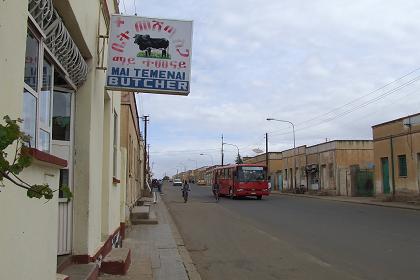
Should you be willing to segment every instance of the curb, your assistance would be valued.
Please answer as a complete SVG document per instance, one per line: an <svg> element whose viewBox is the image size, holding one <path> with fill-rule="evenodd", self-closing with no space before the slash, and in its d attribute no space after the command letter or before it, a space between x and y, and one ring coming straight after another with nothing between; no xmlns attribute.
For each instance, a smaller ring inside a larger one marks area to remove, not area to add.
<svg viewBox="0 0 420 280"><path fill-rule="evenodd" d="M278 195L291 196L308 198L324 200L334 201L347 203L360 204L392 208L396 208L409 210L420 211L420 207L413 206L407 205L397 205L387 204L383 202L363 201L359 201L342 199L334 197L322 196L315 196L302 194L284 193L277 192L273 192L270 194ZM387 203L391 203L393 202L389 202Z"/></svg>
<svg viewBox="0 0 420 280"><path fill-rule="evenodd" d="M176 242L178 251L182 259L187 275L190 280L200 280L202 279L192 260L192 259L186 247L185 246L183 239L178 230L173 220L172 215L169 211L164 201L160 196L159 200L159 204L160 202L167 213L168 222L174 237L175 241Z"/></svg>

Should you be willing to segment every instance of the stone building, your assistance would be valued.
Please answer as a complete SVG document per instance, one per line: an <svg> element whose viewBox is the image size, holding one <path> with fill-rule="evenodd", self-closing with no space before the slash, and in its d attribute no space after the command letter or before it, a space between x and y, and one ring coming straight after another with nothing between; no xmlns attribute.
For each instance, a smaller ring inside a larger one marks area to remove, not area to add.
<svg viewBox="0 0 420 280"><path fill-rule="evenodd" d="M144 142L140 132L139 117L136 103L135 94L132 92L123 92L121 95L121 116L120 120L121 150L121 186L122 198L126 198L121 200L121 221L123 228L129 220L129 216L131 209L135 206L136 202L140 199L145 188L144 183L144 153L145 151Z"/></svg>
<svg viewBox="0 0 420 280"><path fill-rule="evenodd" d="M420 192L420 113L379 124L372 127L374 148L375 178L375 183L376 193L388 195L395 193L396 196L403 197L410 197L419 196Z"/></svg>
<svg viewBox="0 0 420 280"><path fill-rule="evenodd" d="M300 187L308 191L326 191L333 194L344 195L358 195L355 179L351 177L351 169L354 169L353 173L373 168L373 145L371 140L336 140L311 146L302 146L280 152L269 152L268 163L268 173L274 190L287 191L292 191L296 188ZM266 154L262 154L254 157L247 157L245 163L253 163L266 164ZM360 187L362 192L364 187Z"/></svg>

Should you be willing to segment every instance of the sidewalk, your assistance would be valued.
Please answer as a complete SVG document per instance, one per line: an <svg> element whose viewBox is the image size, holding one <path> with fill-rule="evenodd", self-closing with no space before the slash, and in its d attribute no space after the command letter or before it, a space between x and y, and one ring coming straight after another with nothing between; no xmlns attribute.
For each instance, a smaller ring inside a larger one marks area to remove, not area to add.
<svg viewBox="0 0 420 280"><path fill-rule="evenodd" d="M273 191L270 193L277 195L282 195L302 197L318 199L351 203L363 204L379 206L414 210L420 211L420 205L404 203L405 202L385 202L379 201L374 197L358 197L336 196L322 196L302 194L285 193L277 191Z"/></svg>
<svg viewBox="0 0 420 280"><path fill-rule="evenodd" d="M175 226L163 200L159 197L157 204L152 204L150 209L156 213L158 224L152 225L148 225L144 224L131 226L127 231L127 236L123 243L123 247L131 248L131 265L126 275L120 276L102 274L98 279L105 280L137 280L141 279L154 280L186 280L190 279L195 280L202 280L196 269L185 247L181 236Z"/></svg>

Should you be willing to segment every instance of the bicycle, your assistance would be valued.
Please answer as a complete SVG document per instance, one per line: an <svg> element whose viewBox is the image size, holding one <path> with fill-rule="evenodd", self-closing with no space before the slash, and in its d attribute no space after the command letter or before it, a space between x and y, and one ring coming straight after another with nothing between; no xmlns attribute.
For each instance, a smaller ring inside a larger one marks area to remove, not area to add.
<svg viewBox="0 0 420 280"><path fill-rule="evenodd" d="M181 191L183 192L182 195L184 199L184 203L186 203L188 199L188 191L186 190Z"/></svg>
<svg viewBox="0 0 420 280"><path fill-rule="evenodd" d="M213 190L213 194L215 198L216 202L219 202L220 196L219 189L218 187L214 187Z"/></svg>
<svg viewBox="0 0 420 280"><path fill-rule="evenodd" d="M184 203L186 203L188 199L189 186L188 184L184 184L184 186L182 188L182 195L184 199Z"/></svg>

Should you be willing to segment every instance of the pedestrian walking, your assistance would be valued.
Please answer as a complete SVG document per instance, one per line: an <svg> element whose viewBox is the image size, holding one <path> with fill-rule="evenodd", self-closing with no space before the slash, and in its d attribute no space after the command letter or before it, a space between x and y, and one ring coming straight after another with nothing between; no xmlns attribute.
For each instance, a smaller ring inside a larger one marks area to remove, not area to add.
<svg viewBox="0 0 420 280"><path fill-rule="evenodd" d="M160 180L157 180L158 186L158 190L161 195L162 193L162 183L164 183Z"/></svg>
<svg viewBox="0 0 420 280"><path fill-rule="evenodd" d="M157 193L159 192L158 181L155 179L153 179L152 182L152 190L153 198L153 202L155 205L158 201L158 195Z"/></svg>

